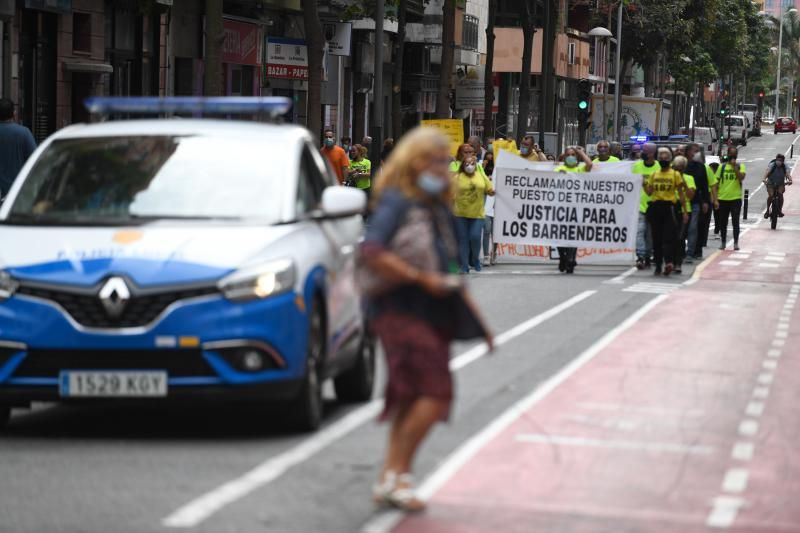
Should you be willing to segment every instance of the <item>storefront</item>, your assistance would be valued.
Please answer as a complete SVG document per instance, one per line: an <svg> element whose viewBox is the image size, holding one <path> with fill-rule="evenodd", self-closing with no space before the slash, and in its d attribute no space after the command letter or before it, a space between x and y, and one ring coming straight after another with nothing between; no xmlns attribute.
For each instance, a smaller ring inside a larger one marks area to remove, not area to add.
<svg viewBox="0 0 800 533"><path fill-rule="evenodd" d="M258 50L260 39L259 25L251 23L226 18L223 22L224 31L223 54L223 70L225 78L225 94L232 96L251 96L260 94Z"/></svg>
<svg viewBox="0 0 800 533"><path fill-rule="evenodd" d="M286 96L293 100L292 116L286 118L294 123L305 124L307 116L307 107L306 103L308 72L308 56L306 42L301 39L277 37L267 38L264 88L268 88L270 94L274 96Z"/></svg>

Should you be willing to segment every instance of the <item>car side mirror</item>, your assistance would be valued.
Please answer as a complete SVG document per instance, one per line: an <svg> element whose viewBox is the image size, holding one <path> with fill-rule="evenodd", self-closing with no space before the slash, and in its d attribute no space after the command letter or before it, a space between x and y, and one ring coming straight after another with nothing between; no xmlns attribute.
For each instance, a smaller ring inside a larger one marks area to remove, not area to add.
<svg viewBox="0 0 800 533"><path fill-rule="evenodd" d="M365 213L367 203L367 197L365 192L359 189L350 187L345 187L336 185L328 187L323 191L321 205L322 216L326 218L332 218L352 216Z"/></svg>

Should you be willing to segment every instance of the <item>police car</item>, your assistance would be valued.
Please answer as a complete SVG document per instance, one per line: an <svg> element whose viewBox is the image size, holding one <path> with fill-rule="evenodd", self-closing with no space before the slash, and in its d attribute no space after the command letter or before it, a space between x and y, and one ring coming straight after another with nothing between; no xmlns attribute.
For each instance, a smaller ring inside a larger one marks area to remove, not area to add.
<svg viewBox="0 0 800 533"><path fill-rule="evenodd" d="M63 129L44 142L26 164L0 209L0 410L0 421L7 422L10 408L43 401L193 398L217 394L220 400L285 400L292 408L291 418L305 430L318 427L322 415L322 381L332 377L339 400L364 401L372 396L375 347L366 332L354 276L354 254L363 229L364 192L336 185L307 130L294 126L232 120L174 119L108 121ZM270 98L218 99L127 99L99 98L86 103L94 113L216 112L278 115L288 110L289 100Z"/></svg>

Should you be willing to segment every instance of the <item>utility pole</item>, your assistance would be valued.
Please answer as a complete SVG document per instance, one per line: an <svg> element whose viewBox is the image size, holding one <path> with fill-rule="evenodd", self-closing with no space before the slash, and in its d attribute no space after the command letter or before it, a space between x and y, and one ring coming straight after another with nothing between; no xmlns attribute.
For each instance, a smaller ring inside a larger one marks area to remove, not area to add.
<svg viewBox="0 0 800 533"><path fill-rule="evenodd" d="M373 117L371 152L370 157L372 165L372 172L374 176L378 171L380 164L380 156L383 140L384 107L383 82L383 41L385 6L384 0L377 0L375 11L375 31L374 64L373 105Z"/></svg>
<svg viewBox="0 0 800 533"><path fill-rule="evenodd" d="M486 31L487 47L486 62L484 72L484 137L487 143L491 140L495 138L493 110L494 93L493 72L494 47L495 37L494 31L496 14L496 3L490 2L488 8L488 18Z"/></svg>
<svg viewBox="0 0 800 533"><path fill-rule="evenodd" d="M623 6L623 0L619 0L619 4L617 18L617 36L615 66L615 83L614 106L614 138L617 142L621 142L620 120L622 92L621 73L621 56L622 34Z"/></svg>

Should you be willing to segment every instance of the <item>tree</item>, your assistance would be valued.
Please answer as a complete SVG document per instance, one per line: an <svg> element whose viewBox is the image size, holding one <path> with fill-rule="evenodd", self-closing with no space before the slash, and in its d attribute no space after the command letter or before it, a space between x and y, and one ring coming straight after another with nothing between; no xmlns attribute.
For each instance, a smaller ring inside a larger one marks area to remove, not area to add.
<svg viewBox="0 0 800 533"><path fill-rule="evenodd" d="M222 58L221 49L224 41L223 18L223 0L205 0L206 36L204 66L204 94L208 96L222 96Z"/></svg>
<svg viewBox="0 0 800 533"><path fill-rule="evenodd" d="M397 8L398 30L393 47L392 99L392 114L393 136L396 140L403 134L402 119L401 98L403 74L403 62L406 18L407 4L407 0L399 0Z"/></svg>
<svg viewBox="0 0 800 533"><path fill-rule="evenodd" d="M516 136L517 144L519 144L526 132L528 124L530 104L531 67L533 43L535 32L535 22L532 5L532 0L524 0L521 14L522 18L523 46L521 79L520 80L518 125L517 123Z"/></svg>
<svg viewBox="0 0 800 533"><path fill-rule="evenodd" d="M454 63L455 37L455 0L444 0L443 11L441 58L439 84L435 116L438 118L450 118L450 92L452 72Z"/></svg>
<svg viewBox="0 0 800 533"><path fill-rule="evenodd" d="M321 87L323 74L324 38L318 12L316 0L303 0L302 4L308 55L308 65L309 69L308 80L307 109L307 126L316 142L321 138L322 120Z"/></svg>
<svg viewBox="0 0 800 533"><path fill-rule="evenodd" d="M494 138L494 126L493 107L494 95L493 72L494 47L495 37L494 33L496 13L496 2L489 2L488 9L488 15L486 32L487 44L487 48L486 61L484 73L484 89L485 93L484 102L484 137L488 140Z"/></svg>

